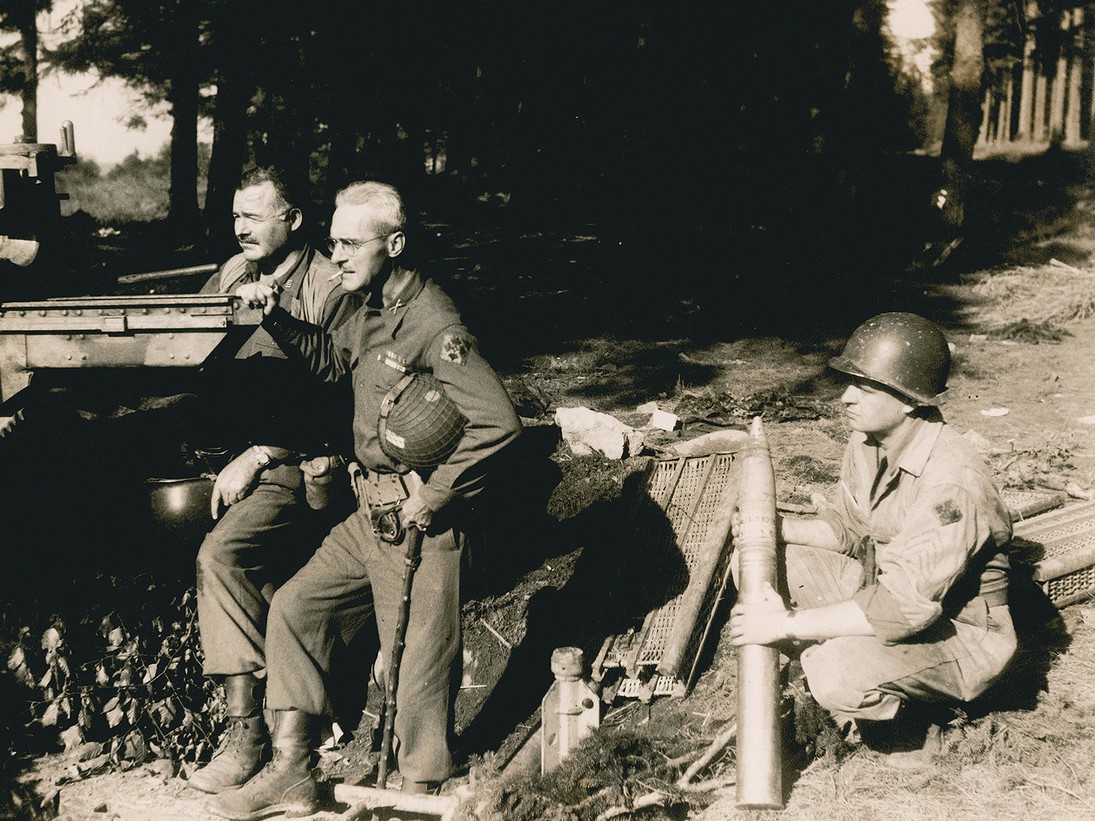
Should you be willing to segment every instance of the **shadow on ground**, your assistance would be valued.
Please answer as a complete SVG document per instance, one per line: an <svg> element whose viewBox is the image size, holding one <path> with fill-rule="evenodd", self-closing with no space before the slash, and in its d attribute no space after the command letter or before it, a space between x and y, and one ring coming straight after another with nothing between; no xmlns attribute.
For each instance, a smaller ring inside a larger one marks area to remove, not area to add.
<svg viewBox="0 0 1095 821"><path fill-rule="evenodd" d="M458 746L465 755L496 750L514 728L533 714L554 678L546 662L556 647L571 646L582 648L589 663L595 658L605 638L637 626L647 614L684 590L689 575L668 518L647 493L649 459L643 468L624 476L614 495L590 496L577 503L578 511L557 503L556 516L541 518L542 529L524 529L532 544L519 546L533 562L540 549L542 557L576 555L571 574L561 586L544 586L532 593L526 609L526 632L520 644L515 646L489 698L463 732ZM580 480L571 483L572 490L584 483Z"/></svg>

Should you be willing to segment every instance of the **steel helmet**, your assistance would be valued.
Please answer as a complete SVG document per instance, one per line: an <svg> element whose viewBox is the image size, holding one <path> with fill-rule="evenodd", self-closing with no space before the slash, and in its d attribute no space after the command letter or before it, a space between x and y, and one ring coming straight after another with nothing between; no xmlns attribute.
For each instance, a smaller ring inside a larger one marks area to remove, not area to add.
<svg viewBox="0 0 1095 821"><path fill-rule="evenodd" d="M931 321L912 313L894 312L881 314L868 320L857 328L848 340L841 355L830 359L829 366L838 371L882 384L923 405L934 405L945 388L951 362L949 346L940 328Z"/></svg>
<svg viewBox="0 0 1095 821"><path fill-rule="evenodd" d="M437 378L425 373L412 373L404 376L382 401L379 419L379 439L382 450L391 460L416 470L436 467L451 455L462 437L467 420L453 401L449 398Z"/></svg>

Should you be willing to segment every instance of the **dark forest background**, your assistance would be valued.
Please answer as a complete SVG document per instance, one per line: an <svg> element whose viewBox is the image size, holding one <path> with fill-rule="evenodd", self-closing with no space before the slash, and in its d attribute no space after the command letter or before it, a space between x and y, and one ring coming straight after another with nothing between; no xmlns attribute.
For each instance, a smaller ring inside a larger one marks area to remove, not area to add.
<svg viewBox="0 0 1095 821"><path fill-rule="evenodd" d="M36 132L36 79L45 71L92 71L124 79L153 103L166 102L174 124L169 147L141 184L166 191L154 232L130 225L131 242L84 246L85 223L43 258L55 273L35 278L37 293L110 288L112 275L222 259L236 249L228 213L242 169L257 162L278 164L308 183L319 237L335 190L353 179L376 176L399 184L430 226L431 256L442 259L462 245L508 240L506 276L528 275L541 288L565 272L538 263L550 250L511 241L536 234L591 238L597 252L577 262L600 291L592 299L624 300L623 317L664 301L667 315L705 315L705 331L730 318L757 319L757 301L788 303L775 317L797 323L841 305L857 316L872 307L880 284L941 266L959 245L970 260L990 249L1007 226L985 215L1014 173L973 163L975 149L1022 148L1037 155L1085 146L1092 119L1093 15L1087 7L1054 0L940 0L929 4L936 31L913 44L893 38L885 0L784 3L777 12L755 4L722 5L606 2L509 3L495 0L455 3L352 4L323 0L275 11L256 0L88 0L52 18L58 29L46 45L34 22L51 0L5 0L0 26L11 33L0 56L0 90L22 96L25 140L49 142ZM59 177L86 200L107 173L82 160ZM930 49L932 64L917 75L906 59L910 49ZM142 196L133 190L113 193L118 215ZM202 117L214 124L211 147L196 139ZM74 284L60 284L60 269L83 267ZM1085 154L1059 173L1087 173Z"/></svg>

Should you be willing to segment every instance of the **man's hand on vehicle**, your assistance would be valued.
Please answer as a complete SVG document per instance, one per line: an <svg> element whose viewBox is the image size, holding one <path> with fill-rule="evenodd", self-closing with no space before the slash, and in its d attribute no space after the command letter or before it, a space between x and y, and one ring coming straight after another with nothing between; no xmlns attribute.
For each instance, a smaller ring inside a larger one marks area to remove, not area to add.
<svg viewBox="0 0 1095 821"><path fill-rule="evenodd" d="M236 294L251 307L261 308L265 316L269 316L278 303L280 291L260 282L251 282L243 285L237 289Z"/></svg>
<svg viewBox="0 0 1095 821"><path fill-rule="evenodd" d="M23 411L20 410L11 416L0 416L0 438L2 438L15 429L18 423L24 419Z"/></svg>

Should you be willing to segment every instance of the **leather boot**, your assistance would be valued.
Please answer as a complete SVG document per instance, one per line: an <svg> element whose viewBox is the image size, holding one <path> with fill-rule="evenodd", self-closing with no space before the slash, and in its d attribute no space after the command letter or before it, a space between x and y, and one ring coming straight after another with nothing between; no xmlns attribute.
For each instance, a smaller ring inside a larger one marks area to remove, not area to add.
<svg viewBox="0 0 1095 821"><path fill-rule="evenodd" d="M273 753L271 761L256 775L241 788L212 797L204 807L215 816L233 821L254 821L279 814L289 817L300 817L317 813L320 804L318 785L312 774L312 733L315 722L312 716L296 710L277 711L272 743Z"/></svg>
<svg viewBox="0 0 1095 821"><path fill-rule="evenodd" d="M862 742L865 746L883 755L883 764L897 769L914 770L931 767L943 750L942 720L938 711L930 705L916 703L904 705L896 718L889 721L859 721L858 726Z"/></svg>
<svg viewBox="0 0 1095 821"><path fill-rule="evenodd" d="M885 765L893 768L910 771L926 769L933 766L937 757L943 753L943 731L939 725L931 724L926 728L922 741L907 750L895 750L885 755L884 760Z"/></svg>
<svg viewBox="0 0 1095 821"><path fill-rule="evenodd" d="M206 793L219 793L242 785L258 772L269 757L269 735L259 707L258 680L252 673L225 677L225 690L227 705L227 725L222 735L220 745L208 765L193 773L188 783L193 788Z"/></svg>

